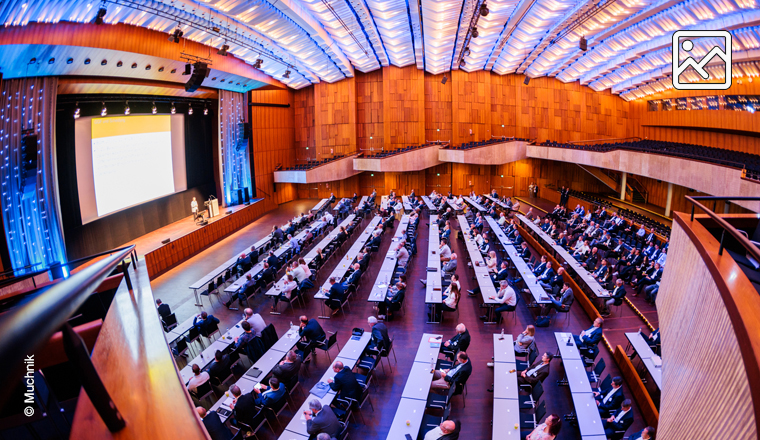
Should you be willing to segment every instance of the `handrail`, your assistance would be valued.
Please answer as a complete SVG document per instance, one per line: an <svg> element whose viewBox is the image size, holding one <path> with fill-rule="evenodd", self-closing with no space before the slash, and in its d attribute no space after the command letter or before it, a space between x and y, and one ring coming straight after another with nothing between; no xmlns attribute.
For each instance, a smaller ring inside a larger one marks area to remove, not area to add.
<svg viewBox="0 0 760 440"><path fill-rule="evenodd" d="M41 347L56 332L66 327L69 319L85 302L101 283L110 275L114 268L126 259L134 250L136 246L132 245L120 249L112 255L93 264L72 275L67 279L51 286L47 291L22 303L16 308L5 313L0 319L0 354L0 375L6 383L11 383L21 377L25 368L24 358ZM4 403L13 387L0 387L0 404ZM131 287L131 283L124 269L127 285Z"/></svg>
<svg viewBox="0 0 760 440"><path fill-rule="evenodd" d="M732 201L736 200L743 201L760 201L760 197L731 197L709 196L685 196L686 200L692 203L691 216L691 221L694 222L695 208L699 208L703 211L723 229L720 239L719 255L723 254L725 232L728 231L752 256L756 261L760 261L760 249L756 246L745 236L741 234L738 230L725 220L714 212L715 205L717 205L717 201ZM697 200L711 200L715 202L713 210L711 210Z"/></svg>
<svg viewBox="0 0 760 440"><path fill-rule="evenodd" d="M623 140L636 140L640 141L643 139L640 137L623 137L619 138L615 138L597 139L590 140L574 141L569 141L564 143L573 144L579 143L594 142L605 142Z"/></svg>

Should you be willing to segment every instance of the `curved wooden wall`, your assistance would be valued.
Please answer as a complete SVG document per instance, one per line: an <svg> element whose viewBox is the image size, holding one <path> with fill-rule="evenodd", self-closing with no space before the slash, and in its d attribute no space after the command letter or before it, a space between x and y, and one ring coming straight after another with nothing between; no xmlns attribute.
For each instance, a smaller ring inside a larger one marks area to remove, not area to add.
<svg viewBox="0 0 760 440"><path fill-rule="evenodd" d="M687 215L675 212L668 257L669 270L665 271L657 301L658 314L662 339L663 369L658 438L668 439L699 438L746 440L757 439L760 407L760 371L757 366L760 355L760 297L728 253L717 255L719 243L698 221L691 222Z"/></svg>

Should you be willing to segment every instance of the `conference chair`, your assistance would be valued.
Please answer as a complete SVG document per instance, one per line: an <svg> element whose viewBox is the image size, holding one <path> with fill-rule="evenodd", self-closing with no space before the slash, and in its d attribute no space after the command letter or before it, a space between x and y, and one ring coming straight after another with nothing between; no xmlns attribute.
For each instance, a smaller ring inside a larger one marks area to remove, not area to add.
<svg viewBox="0 0 760 440"><path fill-rule="evenodd" d="M213 391L210 380L200 385L196 388L195 392L190 392L191 396L195 399L200 403L205 399L213 395Z"/></svg>
<svg viewBox="0 0 760 440"><path fill-rule="evenodd" d="M538 352L535 350L529 352L528 361L518 360L516 360L516 369L519 373L529 368L529 366L533 364L538 356Z"/></svg>
<svg viewBox="0 0 760 440"><path fill-rule="evenodd" d="M598 383L601 376L606 366L604 358L601 358L592 371L587 373L590 383Z"/></svg>
<svg viewBox="0 0 760 440"><path fill-rule="evenodd" d="M341 429L338 435L337 440L346 440L348 437L348 425L349 424L338 421L341 427Z"/></svg>
<svg viewBox="0 0 760 440"><path fill-rule="evenodd" d="M276 402L271 406L265 406L264 409L267 410L266 414L273 416L274 419L279 427L282 428L282 426L279 421L279 416L286 406L290 412L290 406L288 402L288 395L286 392L280 400Z"/></svg>
<svg viewBox="0 0 760 440"><path fill-rule="evenodd" d="M601 393L602 388L603 389L607 389L611 388L612 382L612 378L610 374L607 374L604 380L598 386L596 390L597 392Z"/></svg>
<svg viewBox="0 0 760 440"><path fill-rule="evenodd" d="M543 387L541 382L539 380L533 387L530 394L526 395L518 395L521 410L527 409L528 410L534 410L538 404L540 398L543 394Z"/></svg>
<svg viewBox="0 0 760 440"><path fill-rule="evenodd" d="M328 358L331 363L331 358L329 352L332 347L337 345L339 353L341 349L338 342L337 337L337 331L333 333L328 331L330 335L326 341L322 342L316 342L314 346L315 351L317 348L327 354Z"/></svg>
<svg viewBox="0 0 760 440"><path fill-rule="evenodd" d="M217 334L221 334L219 329L218 324L215 324L213 328L208 328L207 327L205 331L201 330L200 334L210 340L212 335Z"/></svg>
<svg viewBox="0 0 760 440"><path fill-rule="evenodd" d="M456 390L456 389L453 385L444 396L436 393L430 393L427 400L426 409L436 413L440 412L444 417L436 417L433 415L426 414L423 418L423 426L426 426L426 419L434 419L427 421L432 421L436 419L440 419L435 424L435 426L439 425L441 421L446 418L451 408L451 400Z"/></svg>
<svg viewBox="0 0 760 440"><path fill-rule="evenodd" d="M241 426L241 432L243 427L244 428L255 436L258 431L263 425L265 423L269 426L270 430L274 431L266 416L265 408L261 408L253 418L245 421L241 420L236 420L236 424Z"/></svg>
<svg viewBox="0 0 760 440"><path fill-rule="evenodd" d="M174 351L175 359L179 359L180 358L184 359L184 355L185 355L188 349L187 341L186 340L181 338L177 340L175 344ZM187 361L185 358L185 363L187 363Z"/></svg>
<svg viewBox="0 0 760 440"><path fill-rule="evenodd" d="M171 313L170 315L161 318L162 324L165 332L167 333L178 326L177 318L176 317L175 313Z"/></svg>
<svg viewBox="0 0 760 440"><path fill-rule="evenodd" d="M202 339L199 337L201 336L198 327L192 327L188 332L188 333L185 337L185 339L188 344L188 345L197 342L201 345L201 348L205 348L205 344L204 346Z"/></svg>
<svg viewBox="0 0 760 440"><path fill-rule="evenodd" d="M520 413L520 428L527 427L532 430L539 425L542 421L546 414L546 406L544 401L539 404L536 408L534 413Z"/></svg>

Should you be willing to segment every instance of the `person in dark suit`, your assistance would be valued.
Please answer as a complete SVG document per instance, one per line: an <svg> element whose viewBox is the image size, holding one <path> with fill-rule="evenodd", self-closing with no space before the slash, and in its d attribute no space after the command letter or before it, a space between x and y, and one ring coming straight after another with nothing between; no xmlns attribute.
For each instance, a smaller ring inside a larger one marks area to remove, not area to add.
<svg viewBox="0 0 760 440"><path fill-rule="evenodd" d="M262 384L259 385L260 389L253 388L252 394L255 396L254 402L257 406L272 407L284 397L287 391L285 387L280 385L280 381L275 377L271 377L269 380L269 387Z"/></svg>
<svg viewBox="0 0 760 440"><path fill-rule="evenodd" d="M193 322L193 326L197 328L203 335L207 335L209 331L211 331L215 325L220 322L217 318L209 314L205 310L198 315L194 318Z"/></svg>
<svg viewBox="0 0 760 440"><path fill-rule="evenodd" d="M464 351L458 351L456 359L457 360L451 369L436 370L433 375L433 380L431 384L431 389L443 389L447 390L453 385L464 385L472 373L472 365L466 352Z"/></svg>
<svg viewBox="0 0 760 440"><path fill-rule="evenodd" d="M352 399L357 402L361 397L363 390L362 386L358 382L354 373L352 372L350 367L346 367L342 362L336 361L333 365L333 370L336 374L333 379L328 379L327 381L331 389L337 392L337 398L342 399Z"/></svg>
<svg viewBox="0 0 760 440"><path fill-rule="evenodd" d="M283 241L284 237L284 232L279 228L280 227L275 225L273 228L272 235L273 239L276 243L280 243Z"/></svg>
<svg viewBox="0 0 760 440"><path fill-rule="evenodd" d="M390 340L387 327L384 323L378 322L377 318L371 315L368 319L368 323L371 328L371 339L368 345L367 350L378 351L386 349L390 346Z"/></svg>
<svg viewBox="0 0 760 440"><path fill-rule="evenodd" d="M326 292L327 299L324 303L333 310L333 314L337 313L344 299L346 290L344 284L337 282L336 277L331 277L329 281L331 285L330 291Z"/></svg>
<svg viewBox="0 0 760 440"><path fill-rule="evenodd" d="M633 295L635 296L639 295L646 286L652 285L659 281L662 276L663 270L658 263L654 263L653 268L647 271L647 275L641 279L636 283L636 293Z"/></svg>
<svg viewBox="0 0 760 440"><path fill-rule="evenodd" d="M157 308L158 312L162 319L163 318L167 318L170 314L171 316L171 310L169 305L164 303L162 303L161 299L156 299Z"/></svg>
<svg viewBox="0 0 760 440"><path fill-rule="evenodd" d="M340 432L341 426L333 410L328 406L323 407L320 401L316 398L309 401L309 410L304 411L304 416L307 422L307 432L312 440L319 434L324 433L336 438Z"/></svg>
<svg viewBox="0 0 760 440"><path fill-rule="evenodd" d="M300 318L300 324L299 335L303 339L297 343L297 347L301 351L299 354L303 360L304 357L304 353L311 350L316 344L324 342L326 339L326 335L319 322L315 319L309 319L303 315Z"/></svg>
<svg viewBox="0 0 760 440"><path fill-rule="evenodd" d="M208 372L211 378L215 378L222 382L231 374L230 369L231 362L229 356L224 354L218 349L215 353L215 359L208 368Z"/></svg>
<svg viewBox="0 0 760 440"><path fill-rule="evenodd" d="M615 432L624 432L632 425L634 420L633 417L632 405L631 400L627 399L622 402L621 409L612 412L609 418L603 421L603 426L605 430L605 435L610 436L614 435Z"/></svg>
<svg viewBox="0 0 760 440"><path fill-rule="evenodd" d="M623 381L622 377L613 377L613 379L610 387L593 393L601 416L604 417L608 417L611 411L619 409L622 403L626 399L622 387Z"/></svg>
<svg viewBox="0 0 760 440"><path fill-rule="evenodd" d="M257 263L259 258L259 253L258 249L254 246L251 246L251 251L248 255L249 260L252 265Z"/></svg>
<svg viewBox="0 0 760 440"><path fill-rule="evenodd" d="M624 284L622 278L617 278L615 287L611 293L610 299L604 302L605 306L601 313L603 317L604 316L608 316L610 313L609 307L613 305L617 306L622 305L623 299L627 293L623 284Z"/></svg>
<svg viewBox="0 0 760 440"><path fill-rule="evenodd" d="M196 407L196 412L202 420L205 427L209 435L212 440L231 440L233 436L229 428L224 425L216 411L207 412L206 408L200 407Z"/></svg>
<svg viewBox="0 0 760 440"><path fill-rule="evenodd" d="M274 253L274 251L270 251L267 260L267 262L271 268L272 268L276 271L279 270L280 266L280 262L278 258Z"/></svg>
<svg viewBox="0 0 760 440"><path fill-rule="evenodd" d="M650 425L643 429L643 430L628 437L629 440L655 440L656 433L655 428L651 427Z"/></svg>
<svg viewBox="0 0 760 440"><path fill-rule="evenodd" d="M527 384L534 385L539 381L543 382L549 374L550 370L550 363L553 358L553 355L547 352L540 359L536 359L532 365L521 373L517 378L519 384Z"/></svg>
<svg viewBox="0 0 760 440"><path fill-rule="evenodd" d="M593 324L589 329L582 331L580 335L574 336L575 344L580 348L596 347L596 346L602 338L603 333L602 328L603 322L604 322L603 318L596 318Z"/></svg>
<svg viewBox="0 0 760 440"><path fill-rule="evenodd" d="M536 275L537 277L537 282L549 284L552 278L556 274L552 268L552 262L547 261L545 269L541 273Z"/></svg>
<svg viewBox="0 0 760 440"><path fill-rule="evenodd" d="M286 355L284 360L282 361L272 369L272 375L275 377L291 391L293 387L298 380L299 373L302 361L300 356L296 352L295 350L291 350Z"/></svg>
<svg viewBox="0 0 760 440"><path fill-rule="evenodd" d="M232 415L233 419L231 423L236 426L238 421L248 424L253 420L258 411L255 404L253 395L251 393L243 394L241 390L236 384L229 388L233 398L233 403L229 406L233 411Z"/></svg>
<svg viewBox="0 0 760 440"><path fill-rule="evenodd" d="M361 268L359 263L354 263L353 268L353 270L349 276L347 277L345 282L343 283L346 287L351 284L356 285L362 273Z"/></svg>
<svg viewBox="0 0 760 440"><path fill-rule="evenodd" d="M333 203L336 201L336 197L335 196L332 192L328 200L328 204L332 204Z"/></svg>
<svg viewBox="0 0 760 440"><path fill-rule="evenodd" d="M471 340L469 332L464 324L460 322L455 329L457 333L451 338L442 344L440 351L443 352L452 352L452 354L447 356L448 358L453 359L455 354L459 351L466 351L470 344Z"/></svg>
<svg viewBox="0 0 760 440"><path fill-rule="evenodd" d="M558 312L567 312L574 300L574 294L568 282L563 282L563 286L559 292L558 291L559 301L552 296L548 296L551 303L543 306L541 315L546 317L552 308Z"/></svg>
<svg viewBox="0 0 760 440"><path fill-rule="evenodd" d="M274 280L276 269L270 266L266 260L263 265L263 269L259 276L255 286L254 290L258 289L262 289L270 282Z"/></svg>
<svg viewBox="0 0 760 440"><path fill-rule="evenodd" d="M369 242L368 246L371 248L375 247L379 247L381 243L382 236L379 234L374 236L373 236L372 240Z"/></svg>

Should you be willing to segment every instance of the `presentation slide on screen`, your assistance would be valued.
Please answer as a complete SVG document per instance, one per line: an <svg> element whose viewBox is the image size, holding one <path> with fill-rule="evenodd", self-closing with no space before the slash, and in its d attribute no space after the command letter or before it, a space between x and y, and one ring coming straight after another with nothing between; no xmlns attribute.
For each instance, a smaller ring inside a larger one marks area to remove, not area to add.
<svg viewBox="0 0 760 440"><path fill-rule="evenodd" d="M171 115L133 115L112 117L90 118L89 140L79 138L81 130L77 129L77 173L83 224L115 212L186 189L184 150L184 135L175 140L176 135L183 132L183 121ZM89 145L89 149L84 148L82 144Z"/></svg>

